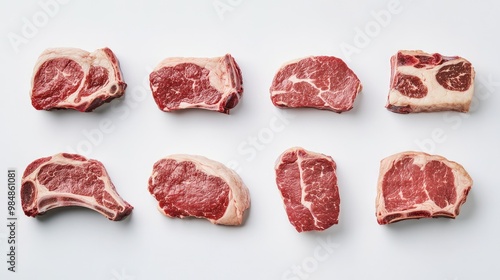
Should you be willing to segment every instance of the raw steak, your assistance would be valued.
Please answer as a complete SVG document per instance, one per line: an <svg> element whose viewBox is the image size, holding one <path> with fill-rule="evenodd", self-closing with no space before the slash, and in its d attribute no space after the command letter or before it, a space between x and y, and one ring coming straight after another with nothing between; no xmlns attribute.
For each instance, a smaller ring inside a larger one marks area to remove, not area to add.
<svg viewBox="0 0 500 280"><path fill-rule="evenodd" d="M237 105L243 92L241 71L237 63L231 55L227 54L225 56L210 58L168 58L162 61L153 71L150 75L150 85L154 99L160 110L168 112L176 110L191 108L198 108L221 112L226 114Z"/></svg>
<svg viewBox="0 0 500 280"><path fill-rule="evenodd" d="M338 219L340 210L340 199L337 182L336 169L336 163L331 157L322 154L311 152L299 147L295 147L287 150L281 154L276 163L275 169L276 175L276 182L284 203L284 206L290 222L294 226L298 232L309 231L322 231L338 223Z"/></svg>
<svg viewBox="0 0 500 280"><path fill-rule="evenodd" d="M391 74L390 89L386 106L388 110L398 113L404 113L438 111L450 110L464 112L468 112L474 91L474 82L475 72L470 62L463 58L456 56L443 56L437 53L433 54L428 54L421 51L399 51L397 54L391 57Z"/></svg>
<svg viewBox="0 0 500 280"><path fill-rule="evenodd" d="M431 217L444 217L455 218L459 213L460 206L465 202L472 185L472 179L463 167L459 164L437 155L431 155L421 152L410 152L397 153L382 160L380 166L380 173L378 181L376 204L376 216L379 224L386 224L408 219L415 219Z"/></svg>
<svg viewBox="0 0 500 280"><path fill-rule="evenodd" d="M119 196L102 163L96 160L88 159L82 156L75 154L61 153L53 156L41 158L34 161L28 165L24 172L20 194L23 210L26 215L32 217L43 214L47 211L54 208L68 206L82 206L97 211L111 220L120 220L129 215L134 208Z"/></svg>
<svg viewBox="0 0 500 280"><path fill-rule="evenodd" d="M274 105L278 107L290 107L294 108L303 107L310 107L318 109L330 110L339 113L351 110L356 97L362 88L360 81L353 71L340 59L332 56L313 56L289 62L282 66L275 75L270 89L271 99Z"/></svg>
<svg viewBox="0 0 500 280"><path fill-rule="evenodd" d="M113 52L108 48L98 49L92 53L76 48L55 48L45 50L40 56L34 68L34 74L32 80L31 98L32 104L37 110L68 109L72 109L84 112L89 112L105 103L122 96L125 92L126 84L123 80L118 61Z"/></svg>
<svg viewBox="0 0 500 280"><path fill-rule="evenodd" d="M177 154L169 156L159 160L154 164L148 187L149 191L159 203L158 208L164 215L174 218L182 218L189 217L204 218L215 224L230 225L239 225L243 222L245 210L249 208L250 204L249 191L237 173L220 163L201 156Z"/></svg>

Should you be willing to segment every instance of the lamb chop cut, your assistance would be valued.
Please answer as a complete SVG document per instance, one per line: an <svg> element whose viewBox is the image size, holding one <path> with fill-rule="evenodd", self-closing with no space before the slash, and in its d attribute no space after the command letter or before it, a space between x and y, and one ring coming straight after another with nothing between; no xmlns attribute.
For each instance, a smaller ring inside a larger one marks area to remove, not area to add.
<svg viewBox="0 0 500 280"><path fill-rule="evenodd" d="M22 205L25 214L31 217L35 217L55 208L69 206L79 206L88 208L99 212L110 220L116 221L121 220L127 216L132 212L133 207L119 196L103 164L97 160L89 159L77 154L60 153L55 155L38 159L29 164L24 171L20 193Z"/></svg>

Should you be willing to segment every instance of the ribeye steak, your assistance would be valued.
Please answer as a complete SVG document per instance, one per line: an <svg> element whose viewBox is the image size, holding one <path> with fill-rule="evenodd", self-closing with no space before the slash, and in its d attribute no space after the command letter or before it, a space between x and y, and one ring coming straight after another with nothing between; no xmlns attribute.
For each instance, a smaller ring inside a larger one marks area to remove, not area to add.
<svg viewBox="0 0 500 280"><path fill-rule="evenodd" d="M453 111L468 112L473 97L475 72L470 62L465 59L458 56L443 56L437 53L429 54L422 51L399 51L397 54L391 57L391 73L390 88L386 108L392 112L401 113L440 111L452 110Z"/></svg>
<svg viewBox="0 0 500 280"><path fill-rule="evenodd" d="M455 218L459 213L460 206L465 202L472 185L472 179L461 165L438 155L431 155L421 152L408 151L396 154L383 159L380 164L380 172L378 182L376 204L376 216L379 224L386 224L408 219L416 219L430 217L444 217Z"/></svg>
<svg viewBox="0 0 500 280"><path fill-rule="evenodd" d="M154 164L148 187L149 191L158 202L158 208L164 215L174 218L194 217L199 218L204 218L215 224L230 225L239 225L243 222L245 210L250 207L250 196L247 188L238 174L220 163L202 156L194 155L176 154L161 159Z"/></svg>
<svg viewBox="0 0 500 280"><path fill-rule="evenodd" d="M243 84L241 72L239 66L231 55L227 54L225 56L210 58L191 58L181 57L167 58L161 62L157 66L150 75L150 85L154 99L160 110L167 112L177 110L191 108L198 108L221 112L227 114L238 104L243 92Z"/></svg>
<svg viewBox="0 0 500 280"><path fill-rule="evenodd" d="M294 147L283 152L278 159L275 166L276 182L284 203L284 206L290 222L298 232L309 231L322 231L338 223L338 219L340 211L340 197L337 183L336 168L336 162L329 156L309 151L299 147Z"/></svg>
<svg viewBox="0 0 500 280"><path fill-rule="evenodd" d="M45 50L40 56L35 66L32 81L31 97L32 105L38 110L65 109L72 109L84 112L89 112L105 103L122 96L125 92L126 84L123 80L118 61L113 52L108 48L98 49L92 53L76 48L56 48Z"/></svg>
<svg viewBox="0 0 500 280"><path fill-rule="evenodd" d="M306 107L329 110L339 113L351 110L356 97L362 88L361 82L356 75L341 59L331 56L312 56L285 63L278 71L275 75L270 89L271 99L274 105L278 107L289 107L293 108Z"/></svg>
<svg viewBox="0 0 500 280"><path fill-rule="evenodd" d="M27 216L33 217L43 214L47 211L54 208L68 206L82 206L97 211L111 220L120 220L129 215L134 208L119 196L103 164L97 160L89 159L77 154L60 153L55 155L38 159L29 164L23 174L21 190L20 192L22 205L24 212Z"/></svg>

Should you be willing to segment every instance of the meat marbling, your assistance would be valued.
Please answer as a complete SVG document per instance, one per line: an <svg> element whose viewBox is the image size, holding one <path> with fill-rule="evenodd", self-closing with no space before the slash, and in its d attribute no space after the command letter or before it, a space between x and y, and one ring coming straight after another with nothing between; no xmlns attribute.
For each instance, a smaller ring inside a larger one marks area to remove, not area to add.
<svg viewBox="0 0 500 280"><path fill-rule="evenodd" d="M278 107L287 107L294 108L307 107L333 111L339 113L351 110L354 102L358 94L362 89L361 83L356 75L341 59L331 56L313 56L287 62L278 70L274 77L270 90L271 99L274 105Z"/></svg>
<svg viewBox="0 0 500 280"><path fill-rule="evenodd" d="M421 152L409 151L395 154L381 160L379 177L377 186L376 209L377 220L379 224L386 224L408 219L415 219L431 217L444 217L455 218L459 213L460 206L465 202L473 183L471 177L461 165L438 155L431 155Z"/></svg>
<svg viewBox="0 0 500 280"><path fill-rule="evenodd" d="M290 222L298 232L309 231L322 231L338 223L340 208L340 197L337 183L336 164L334 160L329 156L322 154L308 151L300 147L293 147L283 152L278 158L275 166L276 180L277 185L283 200L284 206Z"/></svg>
<svg viewBox="0 0 500 280"><path fill-rule="evenodd" d="M241 225L244 219L244 214L250 205L250 196L249 191L238 174L232 170L220 163L202 156L196 155L176 154L160 159L154 164L152 173L149 179L148 189L158 202L158 208L164 215L174 218L182 218L189 217L204 218L215 224L228 225Z"/></svg>
<svg viewBox="0 0 500 280"><path fill-rule="evenodd" d="M29 164L24 171L20 193L22 205L24 212L27 216L34 217L41 215L51 209L60 207L71 206L80 206L95 210L111 220L121 220L127 216L132 212L133 207L119 196L103 164L97 160L89 159L77 154L60 153L55 155L38 159Z"/></svg>
<svg viewBox="0 0 500 280"><path fill-rule="evenodd" d="M45 50L38 59L34 68L32 81L31 96L32 106L38 110L71 109L83 112L88 112L92 111L103 104L108 102L123 95L127 85L123 80L118 60L113 52L108 48L99 49L91 53L81 49L75 48L55 48Z"/></svg>
<svg viewBox="0 0 500 280"><path fill-rule="evenodd" d="M441 111L445 111L449 110L463 112L468 112L470 107L474 92L474 82L475 72L470 62L463 58L458 56L443 56L437 53L431 54L420 51L400 51L391 58L391 69L390 90L388 96L386 107L390 111L398 113L407 113Z"/></svg>

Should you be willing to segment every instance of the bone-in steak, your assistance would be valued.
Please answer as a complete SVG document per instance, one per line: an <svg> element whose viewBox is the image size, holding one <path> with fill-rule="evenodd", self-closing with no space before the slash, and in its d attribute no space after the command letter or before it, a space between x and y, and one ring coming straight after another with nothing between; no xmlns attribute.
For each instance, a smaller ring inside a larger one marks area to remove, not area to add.
<svg viewBox="0 0 500 280"><path fill-rule="evenodd" d="M111 220L120 220L129 215L133 209L131 205L122 199L117 192L105 168L101 162L75 154L60 153L53 156L41 158L34 161L27 166L23 174L21 190L21 200L23 209L25 214L32 217L43 214L47 211L54 208L68 206L82 206L97 211Z"/></svg>
<svg viewBox="0 0 500 280"><path fill-rule="evenodd" d="M474 82L475 72L470 62L465 59L458 56L443 56L437 53L431 54L425 53L421 51L399 51L397 54L391 57L391 74L390 89L386 106L388 110L398 113L404 113L438 111L450 110L464 112L468 112L474 91Z"/></svg>
<svg viewBox="0 0 500 280"><path fill-rule="evenodd" d="M243 92L241 71L237 63L231 55L227 54L225 56L210 58L167 58L161 62L159 64L150 75L150 85L154 99L160 110L168 112L182 109L193 108L197 108L221 112L227 114L238 104Z"/></svg>
<svg viewBox="0 0 500 280"><path fill-rule="evenodd" d="M351 110L356 97L362 88L360 81L356 75L341 59L331 56L311 56L284 64L276 73L270 88L271 99L274 105L278 107L289 107L293 108L306 107L329 110L339 113Z"/></svg>
<svg viewBox="0 0 500 280"><path fill-rule="evenodd" d="M337 183L336 168L336 162L329 156L312 152L299 147L295 147L287 150L281 154L276 163L275 169L276 177L276 182L284 203L284 206L290 222L298 232L309 231L322 231L338 223L338 219L340 210L340 197Z"/></svg>
<svg viewBox="0 0 500 280"><path fill-rule="evenodd" d="M123 80L118 61L113 52L108 48L98 49L92 53L76 48L57 48L45 50L40 56L35 66L32 81L31 97L32 105L38 110L67 109L72 109L84 112L89 112L105 103L122 96L125 92L126 84Z"/></svg>
<svg viewBox="0 0 500 280"><path fill-rule="evenodd" d="M215 224L230 225L239 225L243 222L245 210L250 207L250 196L247 188L237 173L220 163L198 155L185 155L180 154L169 156L159 160L154 164L152 173L149 179L149 191L159 203L159 210L168 217L177 218L191 217L204 218Z"/></svg>
<svg viewBox="0 0 500 280"><path fill-rule="evenodd" d="M421 152L415 152L410 151L396 154L383 159L380 164L380 172L378 182L376 204L376 216L379 224L386 224L407 219L414 219L430 217L444 217L455 218L459 213L459 208L466 200L467 195L472 187L472 179L463 167L459 164L437 155L431 155Z"/></svg>

